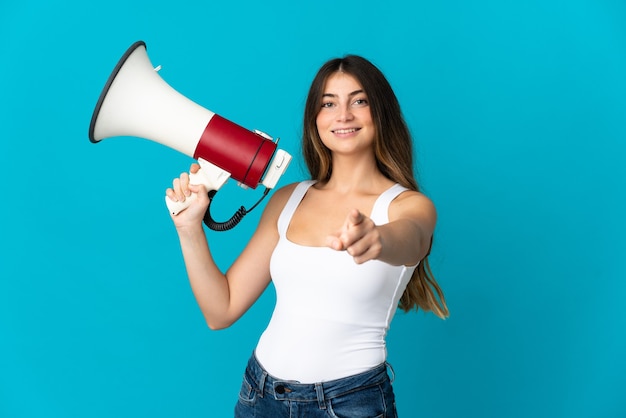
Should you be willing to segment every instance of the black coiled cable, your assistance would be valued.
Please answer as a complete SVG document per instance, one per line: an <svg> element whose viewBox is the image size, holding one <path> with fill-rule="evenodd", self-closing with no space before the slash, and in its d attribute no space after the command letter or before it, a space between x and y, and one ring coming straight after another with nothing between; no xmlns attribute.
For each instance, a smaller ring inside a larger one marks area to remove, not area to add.
<svg viewBox="0 0 626 418"><path fill-rule="evenodd" d="M215 189L208 192L209 204L203 219L204 223L212 230L221 232L229 230L233 228L242 220L244 216L255 208L265 197L269 193L270 189L266 188L261 198L249 209L246 209L243 205L238 209L231 218L223 222L216 222L212 217L210 213L210 207L214 197L217 192Z"/></svg>

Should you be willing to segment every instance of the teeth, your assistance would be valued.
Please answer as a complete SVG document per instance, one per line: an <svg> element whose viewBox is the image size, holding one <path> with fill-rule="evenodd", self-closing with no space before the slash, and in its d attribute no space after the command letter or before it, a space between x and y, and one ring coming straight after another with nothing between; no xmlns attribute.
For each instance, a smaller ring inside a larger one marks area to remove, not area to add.
<svg viewBox="0 0 626 418"><path fill-rule="evenodd" d="M340 134L344 134L356 132L357 129L356 128L352 128L350 129L339 129L334 131L335 133Z"/></svg>

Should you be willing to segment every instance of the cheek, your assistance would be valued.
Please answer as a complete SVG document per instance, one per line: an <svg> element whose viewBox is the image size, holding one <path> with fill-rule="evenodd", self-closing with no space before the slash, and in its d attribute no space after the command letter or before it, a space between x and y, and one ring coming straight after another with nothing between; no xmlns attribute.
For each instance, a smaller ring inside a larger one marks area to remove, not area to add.
<svg viewBox="0 0 626 418"><path fill-rule="evenodd" d="M318 131L321 127L327 126L328 122L329 119L327 114L323 112L319 112L316 118L316 126L318 127Z"/></svg>
<svg viewBox="0 0 626 418"><path fill-rule="evenodd" d="M373 120L372 118L371 111L368 109L362 109L362 112L359 112L358 117L359 115L360 120L364 122L364 123L373 124Z"/></svg>
<svg viewBox="0 0 626 418"><path fill-rule="evenodd" d="M316 119L316 127L319 135L323 138L327 135L332 123L332 118L330 118L326 115L319 114Z"/></svg>

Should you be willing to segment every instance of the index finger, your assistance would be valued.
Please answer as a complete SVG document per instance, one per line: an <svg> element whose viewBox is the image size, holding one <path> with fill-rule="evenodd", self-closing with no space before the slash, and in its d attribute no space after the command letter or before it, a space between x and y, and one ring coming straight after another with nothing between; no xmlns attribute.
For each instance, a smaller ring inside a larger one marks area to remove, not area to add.
<svg viewBox="0 0 626 418"><path fill-rule="evenodd" d="M363 222L364 218L365 218L363 214L357 209L352 209L349 214L347 220L348 224L356 226Z"/></svg>

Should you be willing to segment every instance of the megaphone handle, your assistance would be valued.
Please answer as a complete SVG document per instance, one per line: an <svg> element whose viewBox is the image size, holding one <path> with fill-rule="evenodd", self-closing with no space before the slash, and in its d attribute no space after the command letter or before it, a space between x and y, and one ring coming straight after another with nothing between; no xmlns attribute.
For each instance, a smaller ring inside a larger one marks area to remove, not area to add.
<svg viewBox="0 0 626 418"><path fill-rule="evenodd" d="M226 231L235 227L243 218L248 212L242 205L231 218L223 222L216 222L212 217L210 211L210 207L217 190L213 189L208 191L209 201L209 205L205 213L203 220L206 226L215 231ZM182 202L175 202L166 196L166 204L168 208L173 215L176 215L188 207L197 199L197 193L193 193ZM192 182L192 184L200 184L197 182ZM206 184L202 183L207 187L209 187Z"/></svg>
<svg viewBox="0 0 626 418"><path fill-rule="evenodd" d="M197 198L197 193L193 193L183 201L174 201L166 196L165 198L168 209L172 215L177 215L185 209L189 207ZM204 176L200 169L196 174L190 173L190 184L198 185L201 184L210 190L210 183L206 181Z"/></svg>
<svg viewBox="0 0 626 418"><path fill-rule="evenodd" d="M191 204L197 197L196 193L192 193L191 195L186 198L184 202L176 201L171 200L168 196L165 197L166 205L169 211L173 215L177 215L185 209L189 207Z"/></svg>
<svg viewBox="0 0 626 418"><path fill-rule="evenodd" d="M201 158L198 161L201 168L195 173L189 173L190 184L199 185L204 185L208 191L217 191L227 181L230 176L230 173ZM171 214L176 215L191 205L191 204L197 197L196 193L193 193L182 202L175 202L166 196L165 199L167 207Z"/></svg>
<svg viewBox="0 0 626 418"><path fill-rule="evenodd" d="M226 231L233 228L242 220L245 215L256 207L267 195L271 189L267 187L261 198L249 210L242 206L236 211L231 218L224 222L216 222L212 217L210 213L210 207L214 197L217 192L230 176L230 174L209 162L199 158L199 163L201 167L196 173L190 173L190 184L203 184L208 190L209 203L203 219L204 223L211 229L217 231ZM173 215L176 215L191 205L191 204L197 197L197 193L193 193L182 202L174 202L169 197L165 197L167 207Z"/></svg>

